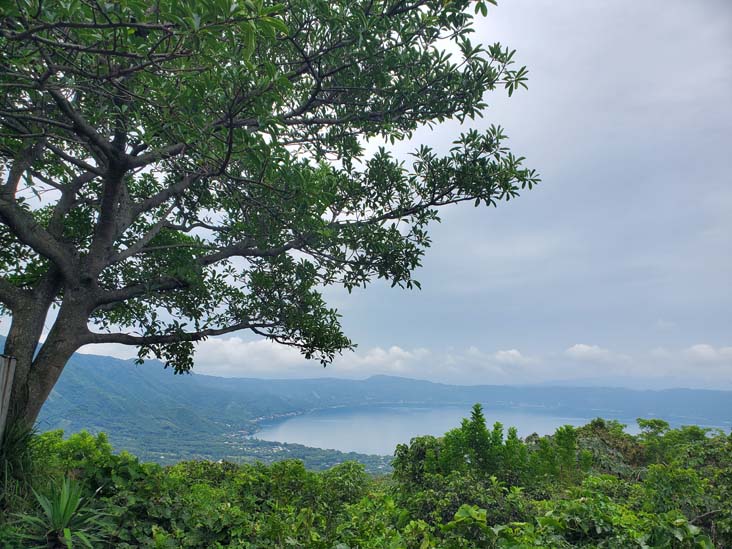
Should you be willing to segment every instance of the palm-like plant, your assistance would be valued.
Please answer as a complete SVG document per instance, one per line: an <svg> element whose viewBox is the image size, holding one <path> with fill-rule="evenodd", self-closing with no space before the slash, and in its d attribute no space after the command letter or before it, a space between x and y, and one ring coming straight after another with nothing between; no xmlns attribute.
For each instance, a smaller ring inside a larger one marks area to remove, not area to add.
<svg viewBox="0 0 732 549"><path fill-rule="evenodd" d="M42 516L36 516L24 514L19 516L19 521L28 527L28 532L22 536L25 541L39 541L42 537L45 544L38 547L65 547L70 549L77 540L83 547L94 548L93 543L100 541L99 536L107 526L101 513L96 512L89 507L89 499L82 497L82 487L80 483L65 476L59 485L52 485L48 495L42 494L32 490L43 512Z"/></svg>

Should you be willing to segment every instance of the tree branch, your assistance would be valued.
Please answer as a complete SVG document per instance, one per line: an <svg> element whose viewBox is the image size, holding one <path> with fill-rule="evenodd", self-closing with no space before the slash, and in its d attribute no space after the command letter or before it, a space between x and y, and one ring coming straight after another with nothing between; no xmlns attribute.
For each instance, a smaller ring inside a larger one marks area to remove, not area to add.
<svg viewBox="0 0 732 549"><path fill-rule="evenodd" d="M141 214L163 204L171 198L183 192L198 179L207 175L204 171L199 173L189 174L183 177L176 183L164 189L150 197L132 206L131 214L133 218L137 218Z"/></svg>
<svg viewBox="0 0 732 549"><path fill-rule="evenodd" d="M78 176L68 184L70 185L60 188L62 195L54 208L48 227L48 232L59 238L63 232L64 222L64 218L69 211L74 207L77 194L84 185L97 177L96 173L87 172Z"/></svg>
<svg viewBox="0 0 732 549"><path fill-rule="evenodd" d="M59 269L65 278L69 279L73 278L73 267L71 255L47 230L42 227L32 215L19 206L7 189L3 188L0 191L0 222L8 226L18 239L39 254L53 262Z"/></svg>
<svg viewBox="0 0 732 549"><path fill-rule="evenodd" d="M0 302L7 306L11 311L18 308L22 301L24 292L3 278L0 278Z"/></svg>
<svg viewBox="0 0 732 549"><path fill-rule="evenodd" d="M167 225L167 218L177 205L173 203L166 211L156 223L137 241L113 256L108 262L110 265L124 260L138 253L154 238L159 234L161 229Z"/></svg>
<svg viewBox="0 0 732 549"><path fill-rule="evenodd" d="M129 209L124 210L127 193L124 170L110 167L104 178L98 217L86 262L86 269L92 277L96 277L101 270L108 265L113 249L113 245L115 241L134 218L129 215Z"/></svg>
<svg viewBox="0 0 732 549"><path fill-rule="evenodd" d="M40 157L45 146L45 138L41 138L35 143L22 150L13 162L11 169L9 171L5 185L5 191L9 193L13 198L16 194L18 185L24 173L30 168L34 161Z"/></svg>
<svg viewBox="0 0 732 549"><path fill-rule="evenodd" d="M171 158L184 153L186 149L186 145L183 143L178 143L148 153L130 158L128 165L131 169L137 169L159 161Z"/></svg>
<svg viewBox="0 0 732 549"><path fill-rule="evenodd" d="M231 257L273 257L295 248L306 243L306 237L298 237L280 246L269 248L259 248L252 246L251 242L246 240L221 248L214 253L199 258L198 261L203 267Z"/></svg>
<svg viewBox="0 0 732 549"><path fill-rule="evenodd" d="M122 333L108 333L110 334L88 332L82 339L83 344L108 343L114 343L138 346L176 343L182 341L198 341L214 336L223 335L237 331L248 329L258 329L276 327L275 323L245 321L240 323L220 328L211 328L193 332L178 332L171 334L165 334L142 336L138 336Z"/></svg>
<svg viewBox="0 0 732 549"><path fill-rule="evenodd" d="M94 173L100 176L104 176L104 171L101 169L85 162L70 155L65 152L60 148L54 145L49 143L46 147L55 154L64 160L86 171Z"/></svg>
<svg viewBox="0 0 732 549"><path fill-rule="evenodd" d="M95 307L94 310L104 310L106 305L111 305L129 300L146 294L163 291L168 291L185 287L187 283L180 279L171 277L151 282L146 282L133 284L112 290L100 290L91 300Z"/></svg>
<svg viewBox="0 0 732 549"><path fill-rule="evenodd" d="M61 111L65 115L73 122L74 129L89 140L94 146L105 154L108 158L112 158L117 154L112 145L97 132L95 128L88 123L71 105L60 91L48 88L48 92L54 100Z"/></svg>

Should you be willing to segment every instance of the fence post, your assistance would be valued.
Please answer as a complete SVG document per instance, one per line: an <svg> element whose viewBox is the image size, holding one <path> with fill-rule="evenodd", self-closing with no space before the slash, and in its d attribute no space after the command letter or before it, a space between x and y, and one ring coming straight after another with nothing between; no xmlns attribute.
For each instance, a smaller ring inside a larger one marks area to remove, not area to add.
<svg viewBox="0 0 732 549"><path fill-rule="evenodd" d="M16 365L16 358L4 355L0 355L0 448L2 447L7 417L10 405L10 397Z"/></svg>

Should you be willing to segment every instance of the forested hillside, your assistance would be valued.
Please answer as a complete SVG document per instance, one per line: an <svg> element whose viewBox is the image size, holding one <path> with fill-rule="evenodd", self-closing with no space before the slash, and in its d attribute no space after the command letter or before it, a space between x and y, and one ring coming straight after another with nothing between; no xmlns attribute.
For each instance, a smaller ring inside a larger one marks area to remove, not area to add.
<svg viewBox="0 0 732 549"><path fill-rule="evenodd" d="M550 436L519 439L515 431L498 424L487 426L480 405L474 406L472 416L442 437L419 437L396 449L393 475L370 477L360 463L348 462L322 472L309 472L300 461L282 461L269 466L189 461L166 467L141 463L129 453L114 454L104 435L75 434L65 441L57 431L25 439L17 432L10 448L1 496L0 537L8 547L51 546L194 548L424 549L431 548L520 547L711 548L732 547L732 435L691 426L671 430L662 420L639 420L640 435L628 435L620 423L598 419L580 428L563 426Z"/></svg>
<svg viewBox="0 0 732 549"><path fill-rule="evenodd" d="M309 467L320 467L342 461L350 456L311 450L295 445L284 445L252 440L248 436L256 431L262 420L332 407L354 407L402 404L433 405L470 405L475 402L485 403L491 410L512 409L582 418L598 416L633 420L637 417L661 417L674 424L729 425L732 420L732 399L729 392L680 389L659 391L636 391L627 389L524 386L454 386L386 376L377 376L364 380L317 379L293 380L272 380L216 377L196 374L175 376L155 360L136 367L133 362L100 356L75 354L43 408L39 424L41 430L64 429L68 434L86 429L93 433L105 431L115 447L131 451L145 460L169 463L194 458L270 461L275 458L292 457L304 459ZM357 456L375 470L384 464L379 459Z"/></svg>

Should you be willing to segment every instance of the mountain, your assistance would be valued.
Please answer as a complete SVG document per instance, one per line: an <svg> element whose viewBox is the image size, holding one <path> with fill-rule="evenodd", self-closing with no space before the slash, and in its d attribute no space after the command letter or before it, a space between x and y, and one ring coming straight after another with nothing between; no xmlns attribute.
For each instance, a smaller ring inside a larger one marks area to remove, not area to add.
<svg viewBox="0 0 732 549"><path fill-rule="evenodd" d="M52 427L61 426L74 430L85 427L102 427L112 432L138 432L142 430L175 434L205 430L211 432L243 431L252 434L262 419L295 414L331 407L389 405L456 405L483 402L489 408L512 408L571 417L610 417L633 420L637 417L661 417L675 423L725 425L732 420L732 392L689 389L649 390L638 391L620 388L480 385L476 386L456 386L389 376L376 376L363 380L323 379L274 380L250 378L225 378L195 374L177 376L154 360L137 367L132 361L89 355L76 355L67 367L43 410L42 420Z"/></svg>
<svg viewBox="0 0 732 549"><path fill-rule="evenodd" d="M480 401L488 409L519 409L523 411L582 418L602 416L632 422L638 417L660 417L674 424L696 424L728 427L732 422L732 392L689 389L674 389L657 391L594 387L508 386L456 386L388 376L376 376L363 380L322 379L278 380L246 378L224 378L197 374L175 375L156 360L137 365L132 361L103 356L75 354L70 361L44 407L39 420L40 430L63 429L68 433L86 429L92 432L106 431L117 448L132 450L143 458L166 462L193 457L270 460L273 456L303 456L311 450L304 447L266 443L251 438L261 421L325 408L388 405L469 405ZM321 453L306 459L325 459Z"/></svg>

